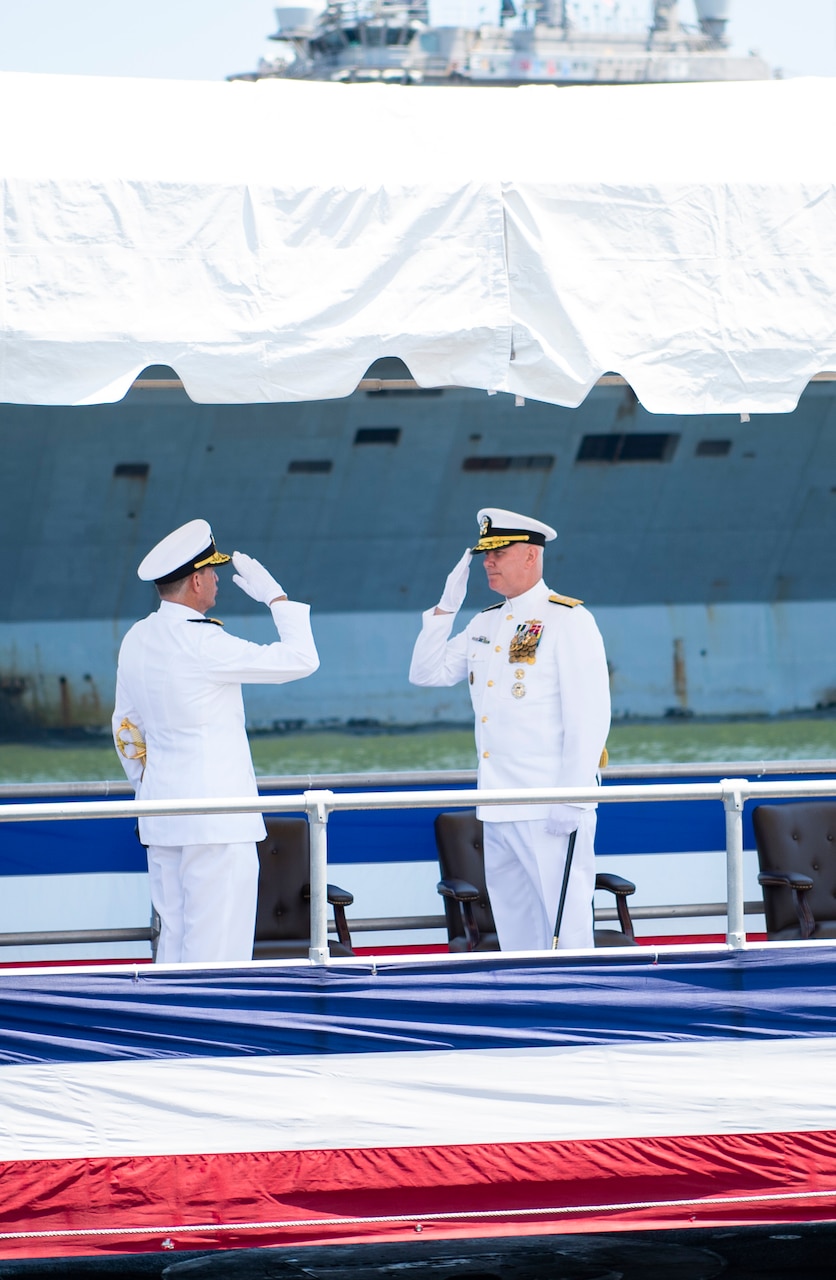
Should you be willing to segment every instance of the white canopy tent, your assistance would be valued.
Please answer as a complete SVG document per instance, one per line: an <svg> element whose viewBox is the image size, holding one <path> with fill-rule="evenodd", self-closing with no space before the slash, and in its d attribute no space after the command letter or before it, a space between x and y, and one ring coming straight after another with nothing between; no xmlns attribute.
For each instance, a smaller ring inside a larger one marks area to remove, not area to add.
<svg viewBox="0 0 836 1280"><path fill-rule="evenodd" d="M827 122L836 119L836 82L822 80L639 87L460 89L263 82L199 83L0 74L0 110L8 123L0 140L2 275L0 302L0 401L33 404L77 404L118 401L141 370L154 363L174 367L195 402L236 403L321 399L349 394L375 358L398 355L421 385L462 385L575 406L607 370L623 375L648 410L674 413L790 411L813 374L836 368L836 168Z"/></svg>

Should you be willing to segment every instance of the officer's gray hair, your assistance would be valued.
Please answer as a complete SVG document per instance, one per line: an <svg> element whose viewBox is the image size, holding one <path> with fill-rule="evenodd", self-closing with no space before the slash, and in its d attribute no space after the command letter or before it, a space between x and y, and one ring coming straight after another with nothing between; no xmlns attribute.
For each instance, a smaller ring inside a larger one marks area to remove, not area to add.
<svg viewBox="0 0 836 1280"><path fill-rule="evenodd" d="M159 583L155 584L158 593L161 599L178 601L185 591L186 585L191 575L185 577L170 583Z"/></svg>

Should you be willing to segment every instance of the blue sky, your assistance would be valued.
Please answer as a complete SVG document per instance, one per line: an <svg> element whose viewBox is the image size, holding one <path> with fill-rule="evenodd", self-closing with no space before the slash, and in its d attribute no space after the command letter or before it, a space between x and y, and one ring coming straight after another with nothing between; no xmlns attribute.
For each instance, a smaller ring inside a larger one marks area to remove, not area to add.
<svg viewBox="0 0 836 1280"><path fill-rule="evenodd" d="M0 70L220 80L229 74L253 68L269 47L268 36L276 28L271 0L0 0ZM787 74L836 75L836 0L732 0L731 31L734 47L742 53L753 47ZM692 0L679 0L682 19L693 21Z"/></svg>

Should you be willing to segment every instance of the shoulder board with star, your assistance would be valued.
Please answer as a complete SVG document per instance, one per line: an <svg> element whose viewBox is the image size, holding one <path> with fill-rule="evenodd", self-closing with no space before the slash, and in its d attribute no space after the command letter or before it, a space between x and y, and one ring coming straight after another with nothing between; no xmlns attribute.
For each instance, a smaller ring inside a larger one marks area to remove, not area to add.
<svg viewBox="0 0 836 1280"><path fill-rule="evenodd" d="M583 603L581 599L565 596L551 591L548 598L550 603L562 605L568 607L573 608Z"/></svg>
<svg viewBox="0 0 836 1280"><path fill-rule="evenodd" d="M502 607L503 602L499 602L487 607L481 611L483 613L492 611L498 609Z"/></svg>
<svg viewBox="0 0 836 1280"><path fill-rule="evenodd" d="M194 623L200 623L211 624L223 627L224 625L223 621L210 617L205 617L201 618L192 618L187 620Z"/></svg>

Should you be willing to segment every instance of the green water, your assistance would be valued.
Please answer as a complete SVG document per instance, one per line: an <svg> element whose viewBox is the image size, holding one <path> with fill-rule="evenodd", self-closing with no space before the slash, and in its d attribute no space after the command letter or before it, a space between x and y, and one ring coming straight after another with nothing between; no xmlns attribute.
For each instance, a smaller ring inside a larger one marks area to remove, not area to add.
<svg viewBox="0 0 836 1280"><path fill-rule="evenodd" d="M749 760L836 759L836 717L813 716L795 719L765 719L725 722L691 721L616 723L608 741L611 764ZM467 728L408 732L304 732L254 737L251 746L257 774L264 775L475 768L472 733ZM0 743L0 782L92 781L122 778L121 769L110 743L99 739L87 742Z"/></svg>

